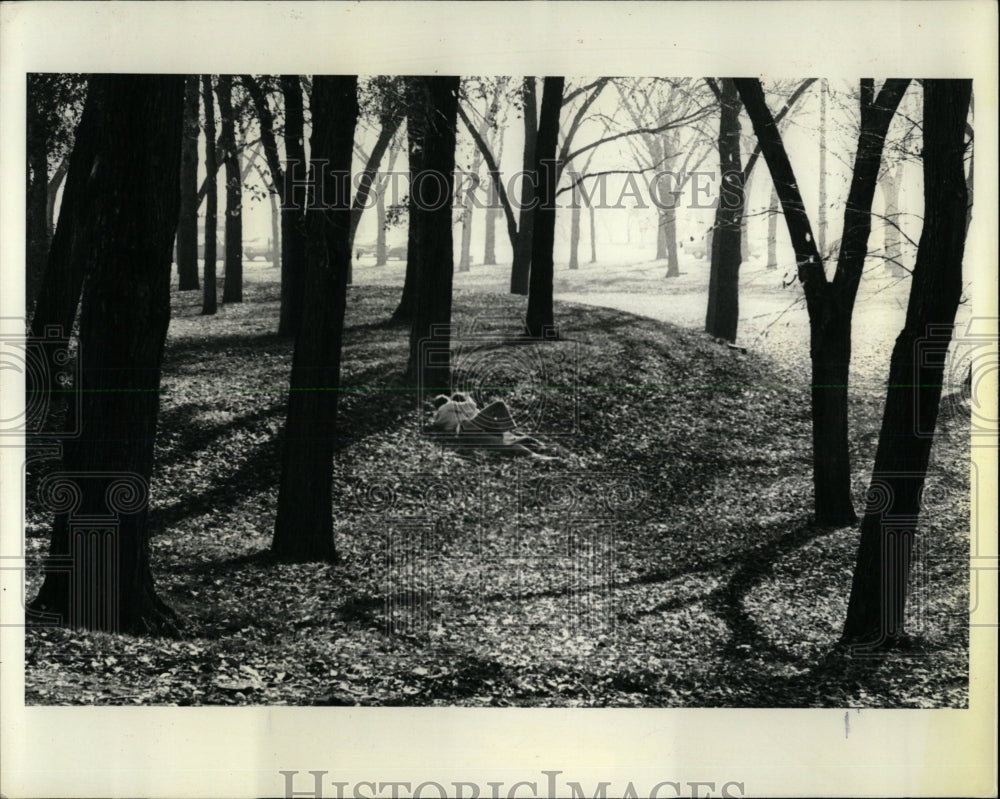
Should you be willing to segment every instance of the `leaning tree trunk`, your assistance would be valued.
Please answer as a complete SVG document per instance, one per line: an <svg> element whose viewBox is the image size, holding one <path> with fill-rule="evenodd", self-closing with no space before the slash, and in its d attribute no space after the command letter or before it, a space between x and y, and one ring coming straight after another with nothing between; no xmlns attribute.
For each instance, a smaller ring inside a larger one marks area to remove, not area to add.
<svg viewBox="0 0 1000 799"><path fill-rule="evenodd" d="M565 79L561 77L545 77L544 82L537 141L534 173L537 177L538 195L533 230L531 260L530 285L526 321L527 335L534 338L550 337L555 333L553 302L553 253L556 213L555 203L558 172L556 157L559 129L559 120Z"/></svg>
<svg viewBox="0 0 1000 799"><path fill-rule="evenodd" d="M925 79L923 127L924 223L916 257L905 324L892 352L886 401L843 636L846 642L862 650L884 648L905 643L904 614L910 568L916 546L916 532L921 500L941 396L944 366L961 292L968 201L963 162L965 129L971 94L972 80Z"/></svg>
<svg viewBox="0 0 1000 799"><path fill-rule="evenodd" d="M302 320L296 336L277 511L272 551L279 557L296 561L337 560L333 531L332 500L333 457L348 269L350 261L350 171L358 109L356 76L314 76L311 151L317 167L314 173L314 198L321 198L307 212L307 264Z"/></svg>
<svg viewBox="0 0 1000 799"><path fill-rule="evenodd" d="M411 226L418 230L419 256L416 262L416 291L410 340L409 373L421 395L450 391L450 331L454 260L451 216L454 194L456 132L459 78L433 76L416 81L415 88L425 101L417 108L416 115L421 115L422 147L421 178L411 186L411 193L417 200L411 208Z"/></svg>
<svg viewBox="0 0 1000 799"><path fill-rule="evenodd" d="M238 152L236 148L235 131L236 121L232 101L232 76L220 75L216 87L218 97L221 122L220 142L223 152L226 180L225 243L225 272L223 290L223 303L242 302L242 177Z"/></svg>
<svg viewBox="0 0 1000 799"><path fill-rule="evenodd" d="M281 292L278 335L285 337L295 336L301 319L302 285L305 266L304 189L308 184L308 166L305 161L303 96L299 75L282 75L280 81L285 103L285 144L286 166L284 172L285 187L282 193L283 200L281 237L282 245L281 270Z"/></svg>
<svg viewBox="0 0 1000 799"><path fill-rule="evenodd" d="M217 212L218 199L217 184L217 163L215 147L210 145L206 149L206 165L207 183L204 240L204 271L202 315L214 315L217 311ZM202 80L202 96L206 118L205 126L206 142L214 142L216 134L215 111L211 75L203 75Z"/></svg>
<svg viewBox="0 0 1000 799"><path fill-rule="evenodd" d="M853 307L864 264L871 227L871 209L886 133L908 83L905 79L886 80L876 99L872 79L861 81L861 125L850 189L845 209L842 241L834 280L828 280L794 174L775 121L768 109L761 84L758 79L735 79L780 198L798 266L798 276L804 291L810 322L810 350L812 370L813 473L816 523L837 526L856 523L851 492L847 405Z"/></svg>
<svg viewBox="0 0 1000 799"><path fill-rule="evenodd" d="M741 261L741 224L744 200L742 183L743 177L740 147L740 128L739 117L741 105L739 95L732 79L723 78L721 82L721 109L718 145L722 178L720 197L717 205L712 240L709 290L705 329L708 334L732 342L736 341L739 313L739 272Z"/></svg>
<svg viewBox="0 0 1000 799"><path fill-rule="evenodd" d="M181 199L180 216L177 232L177 252L178 288L182 291L200 289L197 239L198 197L198 146L200 129L199 118L199 79L197 75L190 75L186 77L185 92L185 106L180 185Z"/></svg>
<svg viewBox="0 0 1000 799"><path fill-rule="evenodd" d="M535 198L535 188L527 178L528 174L535 174L536 162L536 145L538 129L535 77L524 77L523 94L524 143L522 163L522 178L520 196L520 207L516 239L514 246L510 288L510 293L524 295L528 295L532 252L533 226L536 217L532 208Z"/></svg>
<svg viewBox="0 0 1000 799"><path fill-rule="evenodd" d="M78 147L100 132L86 193L70 193L59 225L81 229L67 253L88 276L81 312L79 414L70 421L80 433L65 444L64 471L49 476L40 487L43 497L55 514L51 551L42 587L31 610L53 615L68 626L112 632L160 632L174 630L174 614L156 595L149 559L148 501L159 401L160 370L170 311L171 252L178 219L184 92L184 76L128 75L93 75L93 90L78 136ZM101 104L92 102L96 94L105 98ZM74 164L84 165L86 159L74 157Z"/></svg>

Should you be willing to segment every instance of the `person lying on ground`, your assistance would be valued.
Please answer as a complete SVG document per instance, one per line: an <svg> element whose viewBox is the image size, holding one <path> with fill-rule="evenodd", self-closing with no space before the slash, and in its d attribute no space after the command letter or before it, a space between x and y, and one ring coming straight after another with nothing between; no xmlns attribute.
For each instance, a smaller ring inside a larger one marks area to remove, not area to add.
<svg viewBox="0 0 1000 799"><path fill-rule="evenodd" d="M454 436L454 442L466 446L489 447L512 453L543 457L528 447L532 446L543 450L547 447L536 439L517 431L517 426L507 405L501 400L494 401L480 410L473 399L457 391L450 398L445 395L438 395L433 402L436 409L431 428L437 432Z"/></svg>

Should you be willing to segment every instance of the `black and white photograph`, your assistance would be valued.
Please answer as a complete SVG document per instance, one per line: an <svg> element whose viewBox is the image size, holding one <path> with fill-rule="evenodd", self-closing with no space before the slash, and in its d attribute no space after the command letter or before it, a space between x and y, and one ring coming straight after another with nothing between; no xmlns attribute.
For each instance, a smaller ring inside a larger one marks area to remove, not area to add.
<svg viewBox="0 0 1000 799"><path fill-rule="evenodd" d="M183 721L209 709L255 725L287 709L309 710L306 739L330 725L402 725L382 742L428 736L462 746L444 711L499 726L558 718L565 752L582 726L625 737L632 717L677 731L681 710L726 726L707 711L825 711L825 734L840 747L876 713L954 711L967 720L995 705L996 510L997 403L996 71L860 61L859 69L784 59L779 73L720 56L670 54L662 70L622 68L616 57L506 57L482 25L485 59L460 34L475 3L244 4L253 19L296 32L311 15L331 21L328 60L314 32L309 56L234 55L238 29L255 42L267 36L244 19L215 53L180 61L28 57L4 64L16 77L24 127L4 121L3 404L4 646L16 639L20 724L40 713L100 713L109 725L147 711ZM268 772L235 788L195 784L170 795L401 796L779 796L780 790L720 759L699 769L697 756L599 773L544 754L487 773L486 760L447 760L470 777L394 767L348 775L332 744L324 756L264 765L244 751L238 767ZM893 770L857 783L866 795L995 794L995 709L968 762L916 783ZM438 22L413 24L422 49L440 35L473 55L399 51L373 37L355 61L336 41L396 13L420 20L425 6ZM483 3L533 24L613 12L608 3ZM614 4L658 22L717 4ZM757 6L779 19L776 3L717 3L744 18ZM170 39L200 24L177 2ZM994 23L997 9L979 2L953 6ZM975 44L995 67L995 26ZM885 3L902 14L941 4ZM479 730L469 747L506 741ZM220 14L233 4L193 3L189 7ZM976 640L993 660L975 671ZM118 4L84 4L103 20ZM168 795L149 787L128 787L128 795Z"/></svg>

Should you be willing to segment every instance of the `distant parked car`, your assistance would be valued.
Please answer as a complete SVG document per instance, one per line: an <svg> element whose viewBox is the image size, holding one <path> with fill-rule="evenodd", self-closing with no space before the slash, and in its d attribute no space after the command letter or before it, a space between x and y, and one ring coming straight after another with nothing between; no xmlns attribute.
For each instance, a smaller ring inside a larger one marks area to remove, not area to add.
<svg viewBox="0 0 1000 799"><path fill-rule="evenodd" d="M406 245L398 245L389 248L387 252L387 258L392 259L405 260L407 256L407 249Z"/></svg>

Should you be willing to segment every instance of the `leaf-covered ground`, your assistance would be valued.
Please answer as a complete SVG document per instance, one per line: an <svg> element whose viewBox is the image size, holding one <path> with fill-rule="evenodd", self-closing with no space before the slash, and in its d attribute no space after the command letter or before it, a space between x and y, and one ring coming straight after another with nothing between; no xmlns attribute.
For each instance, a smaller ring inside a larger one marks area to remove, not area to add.
<svg viewBox="0 0 1000 799"><path fill-rule="evenodd" d="M812 527L808 385L789 377L789 363L729 348L699 333L617 310L560 303L556 312L563 340L537 345L513 345L524 298L458 288L454 305L458 383L482 401L503 397L521 423L551 445L554 460L513 458L497 452L459 452L422 434L429 417L402 379L408 332L386 322L398 299L398 286L360 285L349 291L338 448L333 489L339 564L285 564L269 559L292 344L275 336L279 298L274 269L248 268L244 304L223 306L216 318L202 318L198 293L175 293L152 493L153 567L159 592L187 624L181 639L141 638L34 628L26 633L26 702L37 704L282 704L759 707L771 706L964 707L968 699L969 418L959 403L947 402L934 448L909 616L920 647L874 659L853 659L835 645L845 612L858 531ZM855 389L851 409L856 505L862 507L885 390L873 379ZM28 595L35 593L50 526L31 493L50 461L29 465L26 547L36 567L28 579Z"/></svg>

